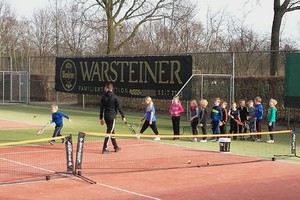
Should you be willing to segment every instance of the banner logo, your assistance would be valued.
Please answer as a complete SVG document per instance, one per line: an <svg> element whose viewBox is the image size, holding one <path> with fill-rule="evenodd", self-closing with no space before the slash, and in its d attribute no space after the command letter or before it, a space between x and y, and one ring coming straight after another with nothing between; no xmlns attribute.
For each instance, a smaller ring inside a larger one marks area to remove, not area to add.
<svg viewBox="0 0 300 200"><path fill-rule="evenodd" d="M64 89L69 92L73 90L76 84L77 80L77 72L75 64L72 60L68 59L62 64L62 66L60 72L60 77L61 83Z"/></svg>

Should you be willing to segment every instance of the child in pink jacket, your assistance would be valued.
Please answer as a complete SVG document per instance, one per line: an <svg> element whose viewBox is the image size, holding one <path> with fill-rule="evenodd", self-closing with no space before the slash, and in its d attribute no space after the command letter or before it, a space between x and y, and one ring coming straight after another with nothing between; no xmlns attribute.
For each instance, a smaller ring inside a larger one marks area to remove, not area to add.
<svg viewBox="0 0 300 200"><path fill-rule="evenodd" d="M172 104L170 106L169 111L172 117L172 123L174 136L173 140L179 140L179 137L176 137L176 135L179 135L180 123L180 116L184 111L184 110L180 102L179 97L180 96L175 96L172 101Z"/></svg>

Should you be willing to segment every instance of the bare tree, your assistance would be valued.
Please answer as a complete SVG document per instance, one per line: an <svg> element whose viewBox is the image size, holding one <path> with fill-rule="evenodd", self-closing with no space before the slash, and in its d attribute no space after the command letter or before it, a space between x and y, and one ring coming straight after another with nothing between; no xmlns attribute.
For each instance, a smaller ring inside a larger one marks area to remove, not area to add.
<svg viewBox="0 0 300 200"><path fill-rule="evenodd" d="M107 34L107 54L114 54L127 44L134 38L137 33L139 28L145 23L149 21L159 20L165 17L164 12L167 11L170 6L172 6L172 0L154 0L150 1L146 0L96 0L96 3L92 4L89 2L92 0L77 0L82 6L86 5L86 11L92 10L94 9L93 13L95 13L95 9L97 10L96 14L100 15L98 23L102 25L103 21L107 24L105 26ZM118 32L122 32L122 28L123 26L131 27L130 32L128 28L127 30L126 37L118 41L116 36ZM85 11L84 15L86 19L90 19L90 16L87 16Z"/></svg>
<svg viewBox="0 0 300 200"><path fill-rule="evenodd" d="M271 40L271 48L272 52L270 58L270 75L274 75L278 74L279 62L279 51L278 53L280 42L280 30L283 17L287 12L291 12L296 10L300 10L300 1L298 0L284 0L282 4L280 0L274 0L274 5L273 10L274 8L274 14L272 27Z"/></svg>
<svg viewBox="0 0 300 200"><path fill-rule="evenodd" d="M32 36L29 38L32 44L32 47L37 50L39 56L43 57L47 55L52 54L51 53L53 46L53 36L54 38L53 31L54 26L53 21L53 17L50 12L46 9L42 9L34 12L33 15L30 28L29 29L29 34Z"/></svg>
<svg viewBox="0 0 300 200"><path fill-rule="evenodd" d="M0 51L1 55L5 54L7 57L8 53L9 55L8 43L11 38L11 35L10 30L13 30L13 27L16 26L16 19L15 15L11 9L11 6L7 3L4 1L0 1Z"/></svg>
<svg viewBox="0 0 300 200"><path fill-rule="evenodd" d="M62 52L69 53L71 53L73 56L78 55L83 55L85 49L86 49L89 40L92 35L92 29L91 29L85 25L83 21L82 14L83 10L75 3L69 3L60 8L60 14L58 17L58 25L59 31L61 35L61 39L63 49Z"/></svg>

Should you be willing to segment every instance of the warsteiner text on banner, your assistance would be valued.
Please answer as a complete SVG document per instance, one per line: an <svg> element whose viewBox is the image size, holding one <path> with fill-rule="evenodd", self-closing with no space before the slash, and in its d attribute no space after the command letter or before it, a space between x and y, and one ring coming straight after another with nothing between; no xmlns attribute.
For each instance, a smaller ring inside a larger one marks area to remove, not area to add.
<svg viewBox="0 0 300 200"><path fill-rule="evenodd" d="M172 98L180 89L192 74L192 56L188 55L180 55L176 56L144 56L122 57L68 57L56 57L56 83L55 87L56 91L74 93L99 95L103 94L105 84L108 82L114 83L115 87L115 91L119 96L132 97L137 97L150 96L154 98L165 99Z"/></svg>

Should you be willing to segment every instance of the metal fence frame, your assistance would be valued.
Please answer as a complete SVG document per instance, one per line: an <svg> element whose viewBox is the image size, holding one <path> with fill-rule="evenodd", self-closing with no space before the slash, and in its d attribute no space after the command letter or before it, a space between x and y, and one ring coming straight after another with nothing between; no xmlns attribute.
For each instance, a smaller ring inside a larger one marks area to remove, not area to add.
<svg viewBox="0 0 300 200"><path fill-rule="evenodd" d="M25 71L0 71L1 82L2 86L1 88L2 92L2 103L29 103L30 90L29 73ZM6 78L7 74L9 76L8 83ZM7 89L9 92L8 96L6 93ZM17 80L14 81L13 79L16 78L17 76ZM17 88L16 86L15 84L17 84Z"/></svg>

